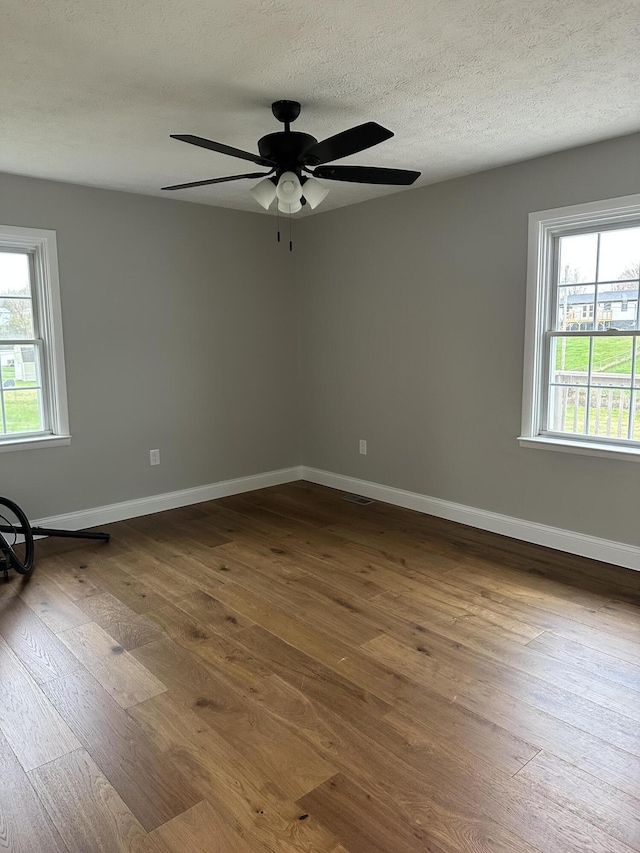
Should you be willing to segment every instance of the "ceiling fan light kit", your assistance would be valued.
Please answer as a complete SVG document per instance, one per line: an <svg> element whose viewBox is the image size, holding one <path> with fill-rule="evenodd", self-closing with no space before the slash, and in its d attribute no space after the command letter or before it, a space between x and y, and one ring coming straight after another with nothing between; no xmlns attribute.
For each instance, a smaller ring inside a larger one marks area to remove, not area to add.
<svg viewBox="0 0 640 853"><path fill-rule="evenodd" d="M277 196L279 211L291 214L298 212L306 201L313 210L324 200L329 190L317 178L353 183L366 183L395 186L409 186L421 175L416 171L373 167L324 165L365 150L393 137L393 132L374 122L367 122L318 142L312 135L291 130L290 125L299 117L301 106L297 101L280 100L271 104L274 117L284 125L284 130L266 135L258 141L258 155L190 134L171 135L180 141L267 167L269 171L222 177L163 187L162 190L177 190L243 179L263 178L249 190L258 203L267 210Z"/></svg>
<svg viewBox="0 0 640 853"><path fill-rule="evenodd" d="M250 189L250 193L259 204L267 211L276 197L277 190L276 185L271 178L268 177L263 179Z"/></svg>
<svg viewBox="0 0 640 853"><path fill-rule="evenodd" d="M279 201L290 206L300 201L303 193L302 186L300 179L296 173L292 171L287 171L282 173L279 179L276 193Z"/></svg>
<svg viewBox="0 0 640 853"><path fill-rule="evenodd" d="M311 208L314 209L322 202L329 192L329 188L324 186L317 178L310 177L303 183L303 189L304 197Z"/></svg>

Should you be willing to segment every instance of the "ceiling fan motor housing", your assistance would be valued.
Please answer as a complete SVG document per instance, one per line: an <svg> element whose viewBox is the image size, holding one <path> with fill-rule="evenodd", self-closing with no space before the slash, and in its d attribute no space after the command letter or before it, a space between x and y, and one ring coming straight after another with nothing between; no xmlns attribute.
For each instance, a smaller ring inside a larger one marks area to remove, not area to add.
<svg viewBox="0 0 640 853"><path fill-rule="evenodd" d="M287 132L276 132L262 137L257 144L261 156L278 164L276 172L293 171L300 175L300 165L298 159L300 154L309 147L317 142L316 138L306 133L291 131Z"/></svg>

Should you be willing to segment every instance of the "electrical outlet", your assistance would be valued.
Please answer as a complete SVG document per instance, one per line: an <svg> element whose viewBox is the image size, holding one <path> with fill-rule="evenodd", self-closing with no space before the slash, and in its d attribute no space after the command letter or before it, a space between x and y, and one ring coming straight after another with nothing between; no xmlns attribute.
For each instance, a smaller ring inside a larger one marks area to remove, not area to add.
<svg viewBox="0 0 640 853"><path fill-rule="evenodd" d="M150 465L155 466L160 465L160 449L155 449L150 451Z"/></svg>
<svg viewBox="0 0 640 853"><path fill-rule="evenodd" d="M362 455L367 455L367 441L363 439L359 440L359 453Z"/></svg>

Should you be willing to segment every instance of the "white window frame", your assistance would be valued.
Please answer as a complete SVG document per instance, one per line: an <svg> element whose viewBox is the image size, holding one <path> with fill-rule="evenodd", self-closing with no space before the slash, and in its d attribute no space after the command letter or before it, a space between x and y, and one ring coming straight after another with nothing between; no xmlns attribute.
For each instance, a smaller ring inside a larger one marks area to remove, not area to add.
<svg viewBox="0 0 640 853"><path fill-rule="evenodd" d="M18 433L13 436L0 435L0 452L66 445L70 444L68 408L64 356L56 232L49 230L0 225L0 248L27 253L32 257L31 282L34 314L37 318L37 327L43 342L41 346L41 379L46 430L36 433Z"/></svg>
<svg viewBox="0 0 640 853"><path fill-rule="evenodd" d="M623 197L530 213L529 222L523 398L521 433L517 441L523 447L640 461L640 445L604 440L600 437L545 435L544 424L547 394L546 333L550 330L553 309L552 298L554 290L555 254L556 238L582 230L587 231L620 225L640 224L640 193Z"/></svg>

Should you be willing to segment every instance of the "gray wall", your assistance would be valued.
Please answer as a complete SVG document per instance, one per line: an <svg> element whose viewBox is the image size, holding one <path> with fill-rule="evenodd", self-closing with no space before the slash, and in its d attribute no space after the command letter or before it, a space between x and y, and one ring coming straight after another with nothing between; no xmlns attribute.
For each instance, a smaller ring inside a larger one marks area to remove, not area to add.
<svg viewBox="0 0 640 853"><path fill-rule="evenodd" d="M272 222L264 216L142 196L0 174L0 223L57 230L72 445L65 447L0 453L0 492L21 503L33 519L286 467L299 463L295 384L296 380L295 304L288 255L276 244ZM161 448L161 466L149 467L149 449Z"/></svg>
<svg viewBox="0 0 640 853"><path fill-rule="evenodd" d="M519 448L526 271L527 214L534 210L640 192L640 136L631 136L310 217L297 223L294 257L275 244L272 220L266 216L0 174L0 223L56 229L58 240L72 445L0 454L0 491L24 505L33 519L286 467L299 463L514 516L633 544L639 544L640 464ZM161 448L162 466L150 468L148 450ZM358 438L368 439L369 455L358 455Z"/></svg>
<svg viewBox="0 0 640 853"><path fill-rule="evenodd" d="M303 464L541 523L634 544L640 543L640 464L518 447L521 414L528 212L640 192L640 135L633 135L314 216L299 225L297 273L300 319ZM368 439L368 456L358 455L358 438Z"/></svg>

